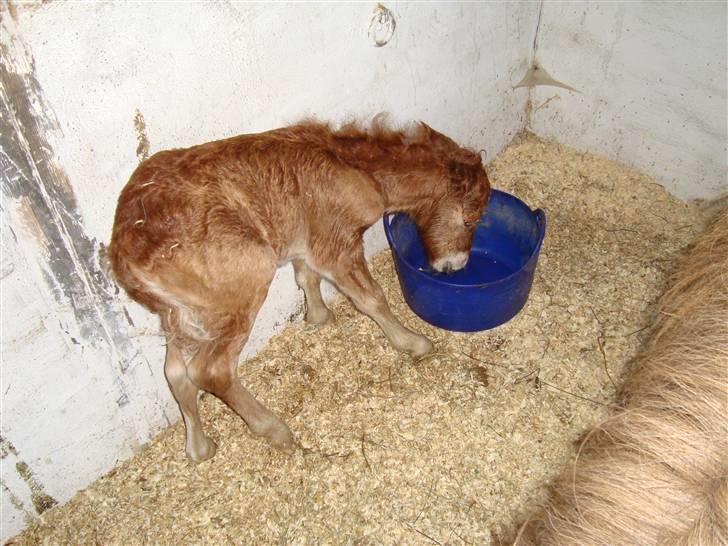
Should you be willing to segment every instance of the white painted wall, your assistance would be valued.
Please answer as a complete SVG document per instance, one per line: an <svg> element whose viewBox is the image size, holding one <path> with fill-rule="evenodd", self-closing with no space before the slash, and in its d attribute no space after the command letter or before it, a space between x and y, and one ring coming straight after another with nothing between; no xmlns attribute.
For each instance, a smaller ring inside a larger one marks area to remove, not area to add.
<svg viewBox="0 0 728 546"><path fill-rule="evenodd" d="M33 116L43 118L50 160L65 175L77 201L79 218L70 218L95 245L109 240L116 197L137 163L137 138L132 120L137 110L144 116L151 152L284 125L306 116L335 121L389 111L397 121L422 119L466 145L497 154L523 126L527 93L510 87L528 62L537 12L534 4L391 4L397 25L392 40L384 47L374 47L367 33L375 4L99 3L57 3L3 8L0 41L9 70L40 85L41 97L31 105ZM155 319L120 293L102 313L130 317L121 322L113 317L103 323L126 331L95 336L84 332L48 261L50 254L25 201L4 194L2 209L2 426L2 540L15 534L35 512L31 492L46 494L61 502L105 472L179 416L162 375L163 342ZM252 352L284 324L302 303L289 268L283 269L274 282L245 354ZM4 153L3 185L18 178L17 168ZM367 239L369 250L384 248L380 229L374 229ZM5 99L18 106L12 89L4 89ZM24 463L33 473L32 479L17 473Z"/></svg>
<svg viewBox="0 0 728 546"><path fill-rule="evenodd" d="M530 127L539 135L549 136L578 149L601 153L652 175L671 192L684 199L713 197L728 190L727 167L727 38L726 2L547 2L543 4L535 60L556 79L581 91L576 93L555 87L537 87L532 91L533 112Z"/></svg>

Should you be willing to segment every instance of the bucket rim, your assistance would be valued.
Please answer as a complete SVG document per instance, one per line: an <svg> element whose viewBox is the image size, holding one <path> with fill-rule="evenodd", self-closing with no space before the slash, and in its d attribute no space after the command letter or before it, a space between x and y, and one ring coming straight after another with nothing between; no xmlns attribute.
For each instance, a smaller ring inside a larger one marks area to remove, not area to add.
<svg viewBox="0 0 728 546"><path fill-rule="evenodd" d="M532 209L524 202L517 197L507 192L492 188L491 193L496 194L496 193L514 200L526 207L534 216L535 221L539 230L538 240L530 256L522 266L510 274L495 281L473 284L465 284L450 282L445 280L441 280L415 267L397 250L397 246L393 239L391 231L391 220L398 215L406 215L406 213L396 212L385 213L383 217L383 222L385 234L391 250L395 256L396 261L403 264L418 277L425 278L450 287L459 288L469 288L482 289L487 287L496 286L514 278L530 266L538 257L545 236L546 226L546 216L544 210L540 208Z"/></svg>

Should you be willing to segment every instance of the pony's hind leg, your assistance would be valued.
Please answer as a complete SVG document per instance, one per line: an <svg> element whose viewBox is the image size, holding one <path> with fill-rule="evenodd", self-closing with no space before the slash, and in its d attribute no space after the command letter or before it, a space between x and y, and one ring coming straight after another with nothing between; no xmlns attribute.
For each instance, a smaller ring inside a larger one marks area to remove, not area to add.
<svg viewBox="0 0 728 546"><path fill-rule="evenodd" d="M333 314L324 302L321 295L320 286L321 279L320 275L308 267L304 260L296 259L292 261L294 270L296 283L304 292L306 305L306 321L312 324L321 325L333 320Z"/></svg>
<svg viewBox="0 0 728 546"><path fill-rule="evenodd" d="M182 410L188 432L188 447L193 451L191 457L213 453L209 442L202 433L197 409L195 393L200 388L217 396L241 416L255 434L266 437L273 446L286 451L294 450L295 442L287 426L252 396L240 383L237 373L238 358L266 296L268 288L276 270L276 259L270 249L254 244L241 245L236 238L231 244L205 247L204 260L197 254L188 255L187 267L209 272L209 278L204 282L196 275L180 269L179 264L165 272L168 290L161 290L158 283L148 283L177 307L169 316L166 331L179 332L182 341L197 352L185 363L180 351L174 351L174 343L170 343L168 379ZM230 248L238 248L238 252L231 252Z"/></svg>
<svg viewBox="0 0 728 546"><path fill-rule="evenodd" d="M187 369L182 351L172 340L172 335L168 335L167 349L164 369L165 375L173 395L180 409L184 422L186 434L186 443L185 448L188 458L197 463L204 461L213 457L216 451L216 445L213 441L206 437L203 431L199 415L197 398L199 389L187 376Z"/></svg>
<svg viewBox="0 0 728 546"><path fill-rule="evenodd" d="M236 412L247 424L254 434L264 437L274 447L286 452L292 452L295 448L296 443L287 425L253 397L249 391L242 386L237 375L238 356L247 337L247 332L237 340L227 341L221 339L203 344L188 366L188 373L197 386L217 396Z"/></svg>

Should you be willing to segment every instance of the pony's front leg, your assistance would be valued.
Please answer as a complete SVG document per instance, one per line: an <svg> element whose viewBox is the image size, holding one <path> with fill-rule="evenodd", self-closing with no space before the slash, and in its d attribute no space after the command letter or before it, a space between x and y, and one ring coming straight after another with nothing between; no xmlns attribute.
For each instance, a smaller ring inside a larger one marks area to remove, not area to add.
<svg viewBox="0 0 728 546"><path fill-rule="evenodd" d="M432 351L433 345L427 337L413 332L402 325L392 313L386 301L383 291L379 285L372 277L369 271L361 247L345 258L340 256L334 269L329 271L331 279L344 294L349 297L359 310L373 319L380 327L395 348L409 352L416 356L422 356Z"/></svg>

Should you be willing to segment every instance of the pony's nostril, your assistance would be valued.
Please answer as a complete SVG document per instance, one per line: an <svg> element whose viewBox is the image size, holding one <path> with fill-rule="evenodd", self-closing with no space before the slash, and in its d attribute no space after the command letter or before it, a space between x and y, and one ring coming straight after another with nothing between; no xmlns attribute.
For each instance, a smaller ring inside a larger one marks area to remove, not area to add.
<svg viewBox="0 0 728 546"><path fill-rule="evenodd" d="M443 271L444 273L449 274L453 272L453 267L452 263L448 261L444 264Z"/></svg>

